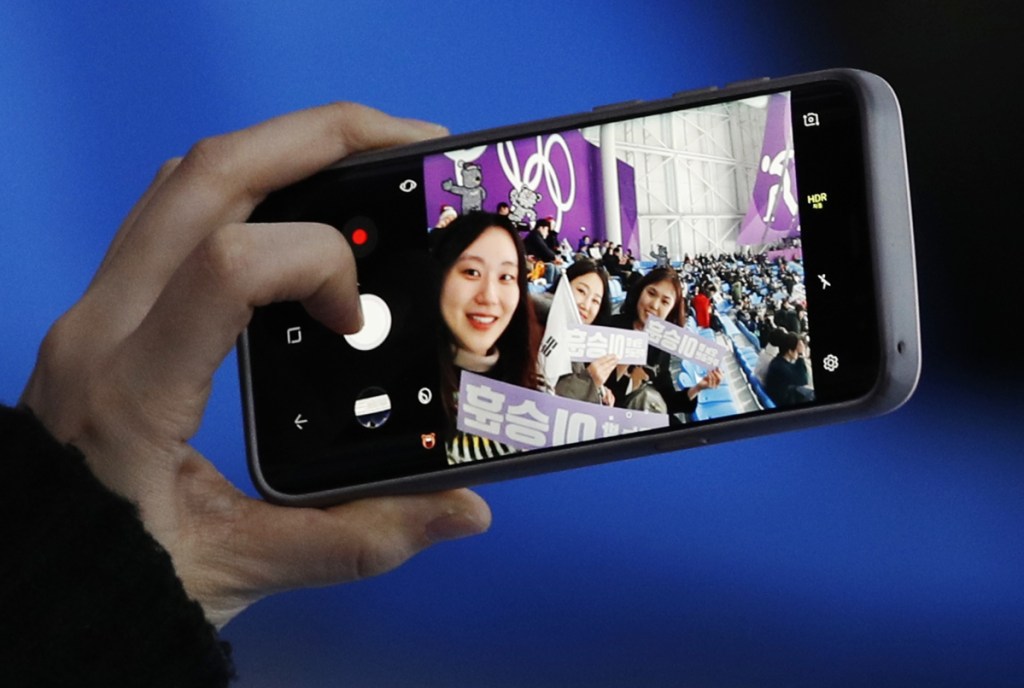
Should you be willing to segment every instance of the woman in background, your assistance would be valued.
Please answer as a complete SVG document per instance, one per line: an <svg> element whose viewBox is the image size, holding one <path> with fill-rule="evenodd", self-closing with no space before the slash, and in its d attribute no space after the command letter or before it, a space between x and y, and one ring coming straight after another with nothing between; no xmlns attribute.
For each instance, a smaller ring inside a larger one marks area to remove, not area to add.
<svg viewBox="0 0 1024 688"><path fill-rule="evenodd" d="M694 385L684 390L676 390L669 368L671 354L649 345L646 366L618 366L606 383L615 396L617 406L670 414L674 418L676 413L689 413L695 411L698 393L704 389L717 387L722 379L721 371L716 368L703 377ZM678 274L672 267L654 268L630 289L619 314L611 318L611 325L625 329L644 330L650 317L657 317L679 327L685 325L687 309Z"/></svg>
<svg viewBox="0 0 1024 688"><path fill-rule="evenodd" d="M592 259L580 259L567 269L563 278L569 280L571 291L583 324L607 325L612 315L607 273ZM554 390L558 396L607 405L615 405L615 395L603 384L617 366L618 355L608 354L587 364L580 362L572 362L572 372L557 379Z"/></svg>

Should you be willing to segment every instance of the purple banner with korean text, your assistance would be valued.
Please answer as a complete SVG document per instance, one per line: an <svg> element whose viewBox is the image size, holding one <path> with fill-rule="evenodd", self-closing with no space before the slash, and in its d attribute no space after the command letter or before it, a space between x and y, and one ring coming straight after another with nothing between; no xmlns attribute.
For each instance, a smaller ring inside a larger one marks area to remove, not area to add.
<svg viewBox="0 0 1024 688"><path fill-rule="evenodd" d="M456 426L460 431L490 439L521 450L539 449L635 433L640 431L668 427L669 420L667 414L658 414L606 406L551 395L502 382L464 371L461 375Z"/></svg>
<svg viewBox="0 0 1024 688"><path fill-rule="evenodd" d="M646 365L648 338L647 332L608 327L587 325L571 325L566 328L566 344L571 362L589 362L611 353L619 357L618 364Z"/></svg>
<svg viewBox="0 0 1024 688"><path fill-rule="evenodd" d="M683 328L651 315L647 321L645 329L648 335L650 345L667 352L681 359L688 360L708 370L719 367L730 352L727 348L689 328Z"/></svg>

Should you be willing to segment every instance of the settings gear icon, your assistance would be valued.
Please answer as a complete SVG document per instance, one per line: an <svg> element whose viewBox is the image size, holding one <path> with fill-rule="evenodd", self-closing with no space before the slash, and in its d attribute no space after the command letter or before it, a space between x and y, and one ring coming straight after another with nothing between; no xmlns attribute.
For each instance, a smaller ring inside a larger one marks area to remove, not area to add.
<svg viewBox="0 0 1024 688"><path fill-rule="evenodd" d="M831 373L835 371L839 366L839 362L838 357L832 354L828 354L823 360L823 366L825 370Z"/></svg>

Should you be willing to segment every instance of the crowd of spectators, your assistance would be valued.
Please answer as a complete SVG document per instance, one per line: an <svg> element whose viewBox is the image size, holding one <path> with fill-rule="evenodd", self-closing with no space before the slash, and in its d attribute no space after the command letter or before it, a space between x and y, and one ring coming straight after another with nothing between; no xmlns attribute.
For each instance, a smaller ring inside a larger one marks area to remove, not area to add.
<svg viewBox="0 0 1024 688"><path fill-rule="evenodd" d="M776 384L773 400L780 404L813 398L809 367L805 357L810 348L810 335L799 238L781 241L754 251L747 249L711 254L684 255L681 261L670 261L663 246L651 254L653 262L635 259L632 250L609 240L595 240L589 235L582 235L574 249L560 234L554 217L539 218L532 226L523 225L519 227L526 251L530 290L535 293L552 290L558 279L574 263L583 259L591 260L603 269L612 282L617 281L624 294L652 269L672 266L677 272L681 282L691 325L716 331L723 330L721 318L728 317L754 337L762 363L755 374L760 384L767 385L771 359L785 356L790 364L787 380L798 380L807 368L806 380L799 394L781 393ZM799 341L798 351L790 338L783 335L791 335ZM784 341L789 348L785 352L780 350L779 341ZM508 209L499 204L498 214ZM774 369L783 369L780 362Z"/></svg>
<svg viewBox="0 0 1024 688"><path fill-rule="evenodd" d="M691 299L691 309L699 326L722 330L721 318L728 317L756 339L759 351L758 363L753 374L778 406L813 400L813 388L807 357L810 345L810 333L799 238L763 248L756 253L741 251L712 255L684 256L680 266L680 273Z"/></svg>

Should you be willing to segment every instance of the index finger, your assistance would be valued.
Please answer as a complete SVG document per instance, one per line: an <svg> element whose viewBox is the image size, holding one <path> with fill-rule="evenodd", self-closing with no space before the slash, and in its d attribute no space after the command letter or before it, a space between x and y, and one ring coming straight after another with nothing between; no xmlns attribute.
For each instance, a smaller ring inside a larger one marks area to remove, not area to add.
<svg viewBox="0 0 1024 688"><path fill-rule="evenodd" d="M338 103L285 115L244 130L203 140L194 146L163 182L124 230L113 255L109 256L89 291L101 314L116 314L129 329L142 318L180 264L207 236L223 225L245 221L256 206L268 193L300 180L357 151L415 142L444 134L444 128L415 120L396 118L367 107L350 103ZM107 323L108 327L116 328L118 323Z"/></svg>

